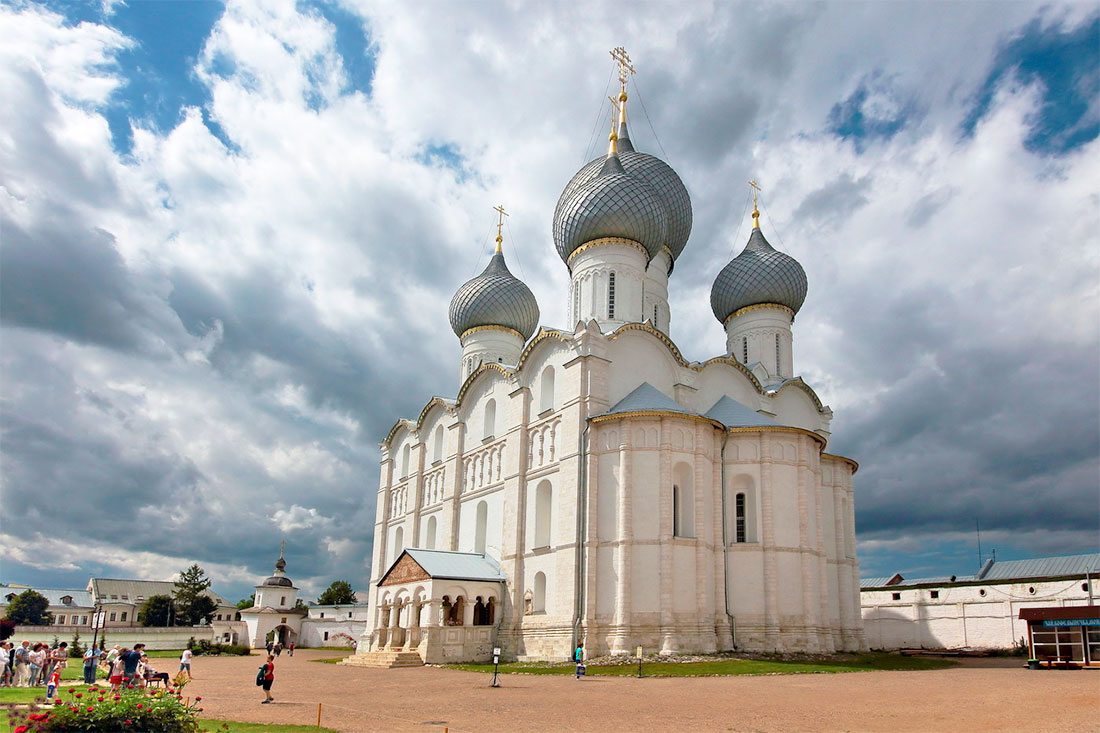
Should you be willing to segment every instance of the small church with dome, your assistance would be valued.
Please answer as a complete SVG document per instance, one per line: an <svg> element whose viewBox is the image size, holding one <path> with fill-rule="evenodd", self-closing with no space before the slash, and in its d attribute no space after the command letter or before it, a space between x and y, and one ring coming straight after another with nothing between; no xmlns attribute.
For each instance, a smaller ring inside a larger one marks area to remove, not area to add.
<svg viewBox="0 0 1100 733"><path fill-rule="evenodd" d="M832 412L796 372L792 326L807 294L807 274L794 258L771 247L760 227L754 196L753 229L744 250L716 272L709 303L726 336L726 351L700 362L687 358L674 343L668 294L670 277L692 231L692 205L687 189L669 164L633 146L627 124L627 82L633 69L623 49L614 50L621 87L607 153L585 164L566 185L553 212L553 242L570 276L568 329L539 326L540 311L532 291L508 270L499 225L496 250L484 272L459 287L450 305L449 321L462 346L456 395L430 398L416 418L399 420L382 442L367 629L348 663L373 666L487 660L498 647L503 660L564 660L579 641L590 655L711 653L728 650L823 653L866 649L860 612L853 501L854 460L828 452Z"/></svg>

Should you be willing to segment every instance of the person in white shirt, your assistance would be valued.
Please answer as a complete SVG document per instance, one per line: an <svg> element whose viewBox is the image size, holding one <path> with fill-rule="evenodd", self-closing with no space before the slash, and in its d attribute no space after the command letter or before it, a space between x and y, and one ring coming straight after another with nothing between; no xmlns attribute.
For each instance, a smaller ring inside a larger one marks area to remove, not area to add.
<svg viewBox="0 0 1100 733"><path fill-rule="evenodd" d="M188 649L184 649L180 660L179 673L186 671L188 680L192 680L191 671L192 650Z"/></svg>
<svg viewBox="0 0 1100 733"><path fill-rule="evenodd" d="M10 659L11 651L9 651L9 644L6 642L0 642L0 687L10 685L9 678L8 664Z"/></svg>

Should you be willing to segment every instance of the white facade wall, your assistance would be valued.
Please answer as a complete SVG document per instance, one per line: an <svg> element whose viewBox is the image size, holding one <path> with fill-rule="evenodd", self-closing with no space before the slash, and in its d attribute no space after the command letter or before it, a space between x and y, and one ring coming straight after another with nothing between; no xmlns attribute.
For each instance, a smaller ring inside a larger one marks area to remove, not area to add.
<svg viewBox="0 0 1100 733"><path fill-rule="evenodd" d="M484 550L499 560L508 580L498 610L496 641L508 659L567 659L577 628L592 654L633 651L636 646L667 652L704 652L733 648L787 651L826 651L865 648L856 596L858 589L850 460L821 456L831 416L805 388L793 384L770 396L746 371L724 356L701 365L686 363L663 333L636 323L606 335L591 322L573 334L546 331L529 346L516 370L486 365L465 381L456 402L432 401L416 422L400 422L383 445L370 595L371 613L360 651L378 643L382 589L376 585L404 547L426 547L429 520L435 519L435 549L465 551L480 549L478 507L484 502ZM725 395L795 428L783 431L747 430L729 433L711 421L672 414L636 415L591 422L645 381L690 410L702 413ZM690 492L686 537L674 535L673 483ZM735 541L734 488L746 494L748 536ZM550 489L549 539L539 536L539 486ZM490 399L495 407L492 427L485 426ZM553 399L543 395L553 383Z"/></svg>
<svg viewBox="0 0 1100 733"><path fill-rule="evenodd" d="M889 650L904 648L952 649L959 648L1008 649L1027 636L1027 623L1018 618L1022 607L1083 606L1089 603L1088 585L1084 577L1007 582L951 584L915 587L898 586L863 590L860 594L861 610L867 641L871 648ZM1094 599L1100 591L1094 578L1092 588Z"/></svg>

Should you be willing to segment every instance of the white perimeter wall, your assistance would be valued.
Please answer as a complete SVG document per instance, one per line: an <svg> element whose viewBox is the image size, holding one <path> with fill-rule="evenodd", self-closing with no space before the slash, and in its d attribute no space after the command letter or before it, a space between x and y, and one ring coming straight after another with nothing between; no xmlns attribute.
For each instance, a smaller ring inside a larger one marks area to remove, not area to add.
<svg viewBox="0 0 1100 733"><path fill-rule="evenodd" d="M1022 637L1026 637L1026 623L1018 618L1021 608L1088 605L1088 595L1084 578L1052 581L1029 581L1000 584L864 590L860 594L862 615L867 642L872 649L927 648L1010 648ZM1092 590L1095 598L1098 588L1094 578ZM938 591L939 599L931 598L931 591ZM900 600L893 600L894 593L900 594Z"/></svg>

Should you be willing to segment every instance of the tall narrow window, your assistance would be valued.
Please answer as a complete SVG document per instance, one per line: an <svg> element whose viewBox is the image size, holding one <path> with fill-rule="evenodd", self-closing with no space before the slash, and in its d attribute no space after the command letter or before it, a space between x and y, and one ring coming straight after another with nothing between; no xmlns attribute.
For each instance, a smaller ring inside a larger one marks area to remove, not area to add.
<svg viewBox="0 0 1100 733"><path fill-rule="evenodd" d="M677 463L673 470L673 478L675 482L673 489L673 535L681 537L694 537L694 498L693 479L691 466L686 463Z"/></svg>
<svg viewBox="0 0 1100 733"><path fill-rule="evenodd" d="M747 365L748 358L747 337L742 337L742 351L743 363Z"/></svg>
<svg viewBox="0 0 1100 733"><path fill-rule="evenodd" d="M782 371L781 367L780 346L780 335L777 333L775 337L775 356L776 372L778 375Z"/></svg>
<svg viewBox="0 0 1100 733"><path fill-rule="evenodd" d="M425 549L435 549L437 522L435 515L428 518L425 542Z"/></svg>
<svg viewBox="0 0 1100 733"><path fill-rule="evenodd" d="M395 530L394 539L394 548L393 557L391 560L396 558L400 553L404 547L403 532L403 528L399 527Z"/></svg>
<svg viewBox="0 0 1100 733"><path fill-rule="evenodd" d="M580 319L580 307L581 295L579 283L574 283L573 294L573 324L575 325Z"/></svg>
<svg viewBox="0 0 1100 733"><path fill-rule="evenodd" d="M608 298L608 319L614 319L615 315L615 285L616 277L615 272L610 272L609 275Z"/></svg>
<svg viewBox="0 0 1100 733"><path fill-rule="evenodd" d="M545 601L546 597L546 577L544 573L540 571L535 574L532 602L532 611L537 613L546 611Z"/></svg>
<svg viewBox="0 0 1100 733"><path fill-rule="evenodd" d="M553 409L554 399L555 375L553 367L547 366L542 372L539 401L539 413Z"/></svg>
<svg viewBox="0 0 1100 733"><path fill-rule="evenodd" d="M401 477L408 477L410 470L410 464L411 448L407 443L402 450L402 458Z"/></svg>
<svg viewBox="0 0 1100 733"><path fill-rule="evenodd" d="M488 438L495 435L496 411L496 405L495 400L491 399L486 403L484 415L484 426L483 437Z"/></svg>
<svg viewBox="0 0 1100 733"><path fill-rule="evenodd" d="M533 547L538 548L550 546L552 503L552 488L549 481L543 480L536 489L535 512L535 527Z"/></svg>
<svg viewBox="0 0 1100 733"><path fill-rule="evenodd" d="M743 493L737 493L735 500L736 543L742 543L746 542L746 495Z"/></svg>
<svg viewBox="0 0 1100 733"><path fill-rule="evenodd" d="M680 515L681 509L681 494L679 486L675 485L673 487L673 500L672 504L673 514L673 523L674 535L679 536L682 519Z"/></svg>
<svg viewBox="0 0 1100 733"><path fill-rule="evenodd" d="M442 424L435 429L433 453L433 461L441 461L443 457L444 430Z"/></svg>
<svg viewBox="0 0 1100 733"><path fill-rule="evenodd" d="M487 519L487 502L481 501L477 504L476 511L476 516L474 546L474 551L478 553L484 553L486 549Z"/></svg>
<svg viewBox="0 0 1100 733"><path fill-rule="evenodd" d="M653 325L655 328L659 328L658 317L658 307L655 303L653 310Z"/></svg>

